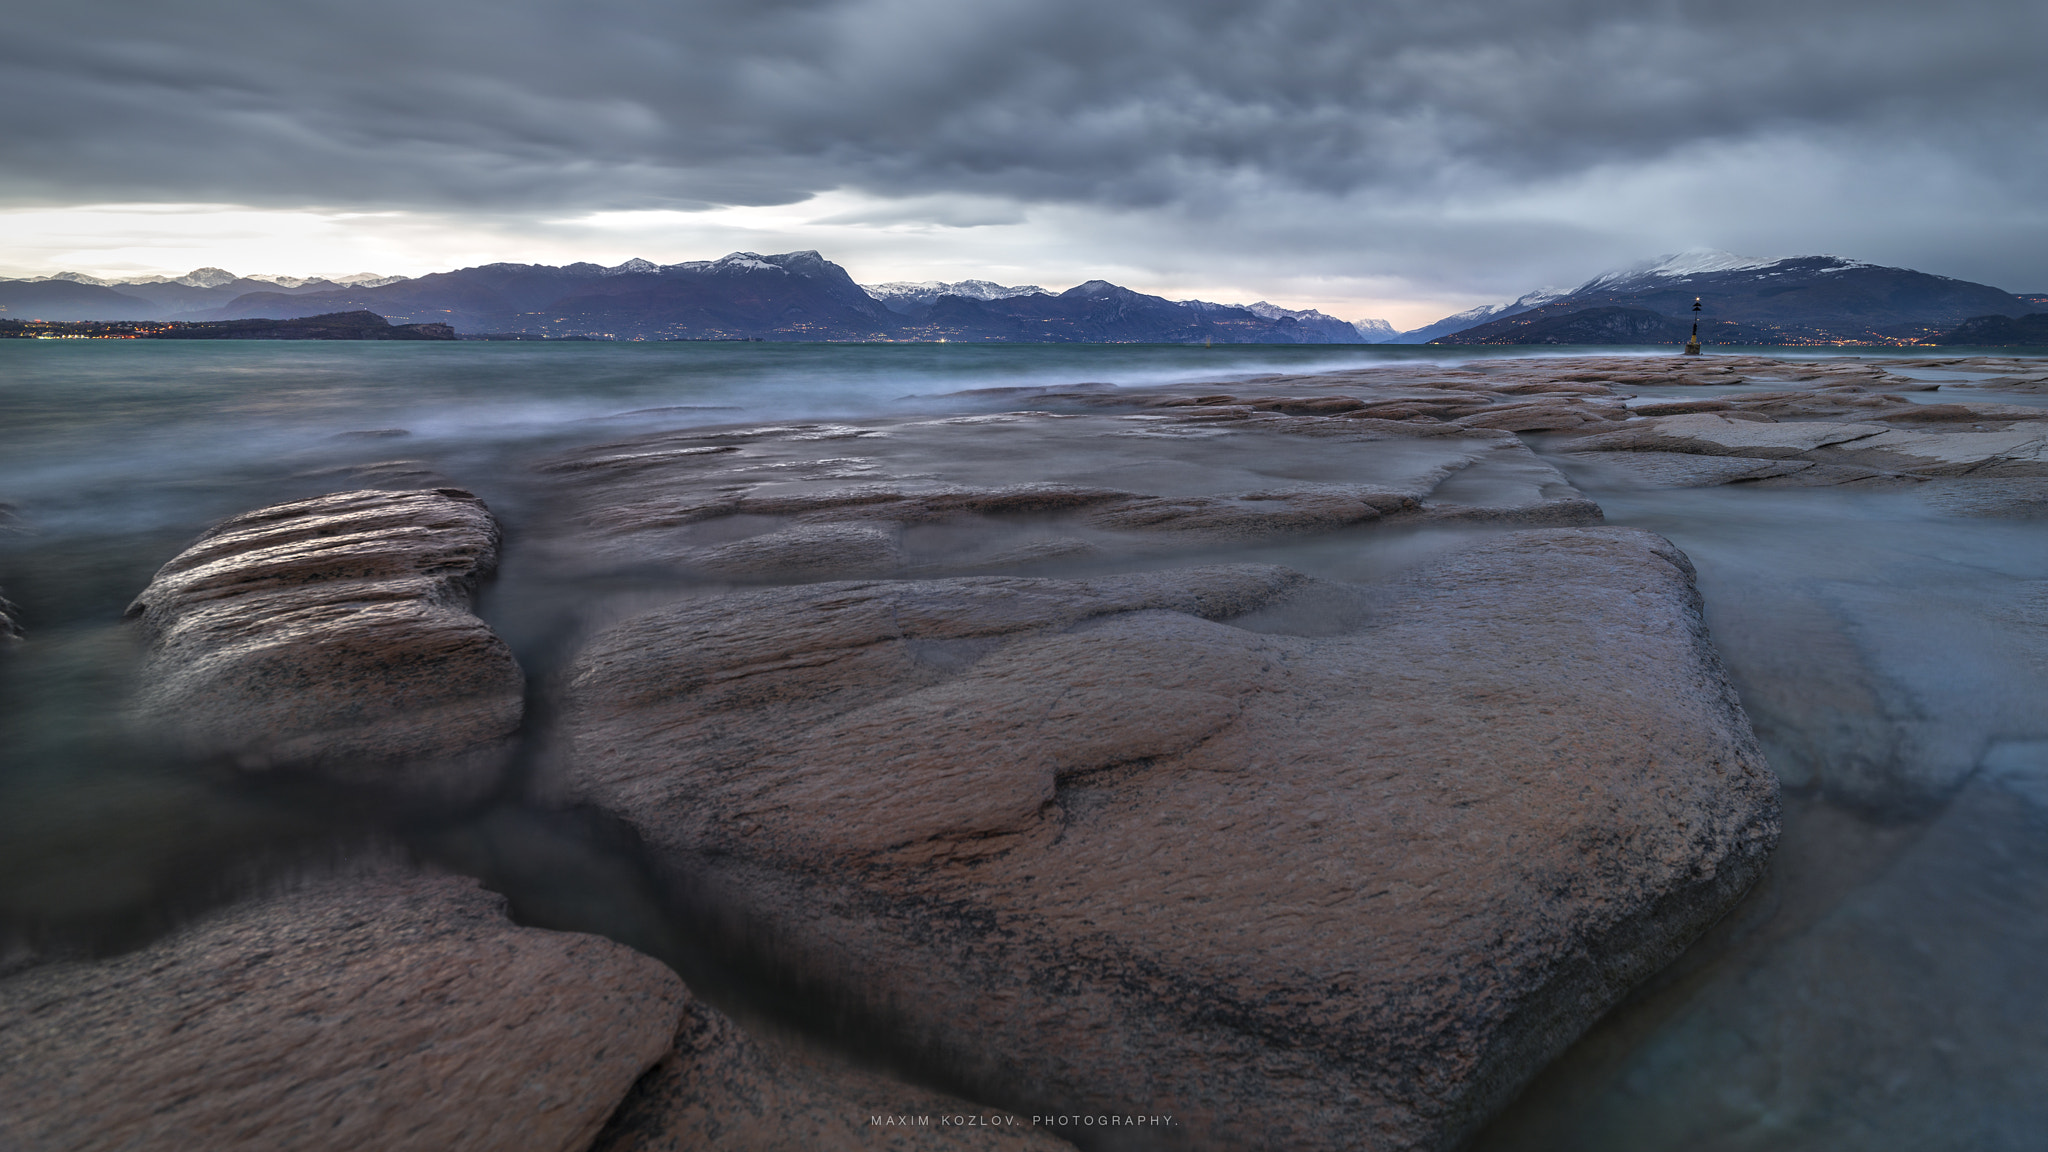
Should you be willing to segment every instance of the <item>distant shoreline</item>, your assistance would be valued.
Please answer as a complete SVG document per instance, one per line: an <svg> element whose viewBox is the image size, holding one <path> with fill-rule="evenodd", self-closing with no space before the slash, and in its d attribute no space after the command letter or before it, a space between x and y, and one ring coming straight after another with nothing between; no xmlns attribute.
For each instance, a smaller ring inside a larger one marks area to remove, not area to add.
<svg viewBox="0 0 2048 1152"><path fill-rule="evenodd" d="M459 338L451 325L440 323L394 325L368 309L293 319L251 319L220 321L22 321L0 320L0 338L26 339L269 340L367 340L452 341Z"/></svg>

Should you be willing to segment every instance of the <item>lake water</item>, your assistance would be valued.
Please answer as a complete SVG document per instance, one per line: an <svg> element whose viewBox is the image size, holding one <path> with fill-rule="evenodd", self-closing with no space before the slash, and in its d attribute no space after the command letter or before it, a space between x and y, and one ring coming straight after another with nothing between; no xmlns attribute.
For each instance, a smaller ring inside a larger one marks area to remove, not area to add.
<svg viewBox="0 0 2048 1152"><path fill-rule="evenodd" d="M1002 409L1003 396L937 398L948 392L1047 384L1209 382L1400 361L1465 361L1481 351L1407 348L693 344L0 342L0 582L29 639L0 653L0 970L40 956L130 948L231 894L370 844L396 844L506 890L525 923L603 932L660 956L741 1017L829 1034L829 1014L724 968L672 914L631 857L586 820L513 802L461 818L402 810L301 782L228 780L180 762L117 722L135 652L121 612L159 566L214 520L254 507L355 485L348 470L376 464L445 477L482 495L507 523L505 570L481 606L537 681L560 662L582 599L621 592L536 578L522 566L521 528L532 505L531 461L570 446L691 425ZM1641 489L1557 459L1613 522L1665 533L1694 558L1718 643L1787 791L1785 837L1770 876L1743 906L1558 1062L1477 1143L1483 1149L2033 1148L2048 1128L2048 706L2048 519L2009 509L1991 516L1937 484L1920 491ZM1381 532L1236 551L1222 558L1276 560L1334 578L1367 580L1449 543L1447 534Z"/></svg>

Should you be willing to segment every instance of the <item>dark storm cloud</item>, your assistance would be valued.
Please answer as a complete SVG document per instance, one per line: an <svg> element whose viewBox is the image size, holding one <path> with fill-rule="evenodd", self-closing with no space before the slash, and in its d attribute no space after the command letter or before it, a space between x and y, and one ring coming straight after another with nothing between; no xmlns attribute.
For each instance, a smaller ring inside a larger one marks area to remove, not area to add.
<svg viewBox="0 0 2048 1152"><path fill-rule="evenodd" d="M1187 0L600 2L84 3L10 7L0 39L0 195L15 203L193 200L503 211L786 203L834 186L891 196L960 193L1119 207L1191 203L1241 185L1335 196L1382 193L1414 201L1655 160L1703 143L1793 136L1870 149L1908 140L1961 173L2021 190L2040 178L2048 72L2038 62L2048 8L2037 3L1535 2L1224 3Z"/></svg>

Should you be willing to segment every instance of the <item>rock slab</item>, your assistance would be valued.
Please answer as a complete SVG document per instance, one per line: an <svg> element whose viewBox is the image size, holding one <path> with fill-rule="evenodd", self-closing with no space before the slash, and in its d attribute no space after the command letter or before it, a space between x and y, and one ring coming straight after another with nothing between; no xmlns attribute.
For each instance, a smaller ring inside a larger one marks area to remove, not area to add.
<svg viewBox="0 0 2048 1152"><path fill-rule="evenodd" d="M344 492L257 510L223 522L163 567L128 611L151 641L135 709L139 721L173 738L194 755L229 759L246 768L313 767L334 774L470 794L490 787L499 769L495 757L520 725L524 679L508 647L469 609L478 583L497 562L498 525L478 498L460 489ZM405 766L434 761L432 774L416 774Z"/></svg>
<svg viewBox="0 0 2048 1152"><path fill-rule="evenodd" d="M1688 561L1662 538L1631 530L1560 529L1502 534L1391 587L1361 590L1262 565L1202 568L1076 581L984 577L915 582L845 582L758 591L687 603L622 624L588 646L569 682L567 789L631 823L678 883L732 914L742 946L811 986L835 989L845 1009L989 1101L1020 1112L1173 1113L1173 1130L1117 1132L1105 1147L1451 1148L1634 984L1663 964L1750 887L1777 837L1777 789L1704 632Z"/></svg>
<svg viewBox="0 0 2048 1152"><path fill-rule="evenodd" d="M381 873L322 882L295 893L236 906L148 948L113 960L49 965L0 982L0 1146L25 1152L248 1150L423 1152L574 1152L586 1147L634 1081L668 1051L685 996L680 981L660 963L597 937L516 927L503 916L501 901L462 878Z"/></svg>
<svg viewBox="0 0 2048 1152"><path fill-rule="evenodd" d="M1876 420L1780 419L1781 415L1831 416L1843 411L1826 403L1868 400L1859 394L1789 393L1742 398L1740 404L1722 403L1722 410L1653 415L1570 441L1575 457L1597 452L1668 457L1675 454L1777 462L1799 468L1802 461L1832 470L1835 483L1889 476L1995 479L2048 476L2048 427L2040 410L2006 405L1904 405L1877 415ZM1672 470L1668 465L1651 465L1651 481ZM1729 474L1732 480L1770 479L1740 472Z"/></svg>
<svg viewBox="0 0 2048 1152"><path fill-rule="evenodd" d="M1511 433L1500 428L1319 415L1316 400L1299 398L1240 405L1171 402L1126 414L1021 412L859 424L800 424L694 429L581 448L540 466L555 507L541 552L567 571L652 563L719 580L788 582L864 576L941 576L979 574L1067 561L1208 551L1384 524L1442 520L1558 525L1599 523L1601 510ZM1624 418L1617 401L1609 417L1588 418L1605 428ZM1464 410L1485 405L1459 393Z"/></svg>

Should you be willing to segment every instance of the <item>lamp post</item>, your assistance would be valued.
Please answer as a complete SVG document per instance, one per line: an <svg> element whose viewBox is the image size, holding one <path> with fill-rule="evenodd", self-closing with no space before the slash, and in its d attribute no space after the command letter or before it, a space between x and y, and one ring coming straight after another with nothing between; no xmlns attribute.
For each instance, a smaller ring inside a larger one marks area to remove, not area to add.
<svg viewBox="0 0 2048 1152"><path fill-rule="evenodd" d="M1684 355L1693 356L1701 355L1701 347L1698 330L1699 314L1702 309L1700 297L1696 297L1692 309L1694 317L1691 335L1684 349Z"/></svg>

